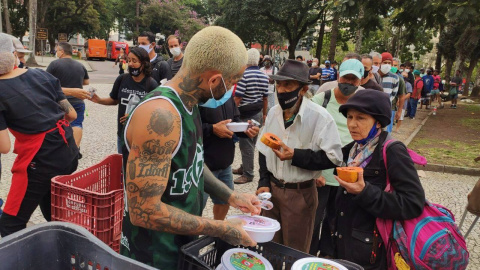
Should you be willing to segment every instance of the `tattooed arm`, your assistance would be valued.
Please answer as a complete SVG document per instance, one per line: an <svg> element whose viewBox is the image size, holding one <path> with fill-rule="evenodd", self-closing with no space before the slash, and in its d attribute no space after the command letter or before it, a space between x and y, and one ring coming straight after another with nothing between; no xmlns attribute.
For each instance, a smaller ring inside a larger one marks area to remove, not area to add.
<svg viewBox="0 0 480 270"><path fill-rule="evenodd" d="M208 235L221 238L233 245L242 245L251 246L256 244L243 229L243 221L237 220L217 221L192 215L186 212L162 202L161 198L166 188L170 172L172 155L180 139L181 125L181 119L177 112L167 100L152 100L139 107L132 118L127 130L127 141L131 149L127 162L126 179L127 201L130 218L134 225L153 230L163 231L175 234L194 235Z"/></svg>
<svg viewBox="0 0 480 270"><path fill-rule="evenodd" d="M77 117L77 113L67 99L63 99L58 102L61 108L61 110L65 112L65 119L70 122L74 121Z"/></svg>
<svg viewBox="0 0 480 270"><path fill-rule="evenodd" d="M204 174L205 190L208 194L212 194L223 201L228 202L232 206L239 209L245 213L251 213L254 215L259 215L261 210L259 206L260 203L256 196L252 194L238 193L232 190L222 182L216 178L206 165L204 165Z"/></svg>

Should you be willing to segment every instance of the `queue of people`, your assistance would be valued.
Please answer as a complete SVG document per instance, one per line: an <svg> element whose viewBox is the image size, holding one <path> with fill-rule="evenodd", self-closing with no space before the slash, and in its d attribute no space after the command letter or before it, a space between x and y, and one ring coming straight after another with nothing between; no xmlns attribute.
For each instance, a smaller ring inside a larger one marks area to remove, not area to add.
<svg viewBox="0 0 480 270"><path fill-rule="evenodd" d="M408 220L420 216L425 204L425 194L406 147L400 142L392 143L385 151L388 160L385 164L382 157L384 143L392 138L392 125L405 114L404 104L408 103L407 115L413 118L424 87L420 71L401 69L400 61L387 52L367 55L347 54L338 68L333 68L330 61L325 61L325 68L318 68L319 60L315 58L310 69L303 61L289 60L277 70L270 56L262 56L257 49L247 50L239 37L227 29L212 25L196 33L184 49L179 37L170 36L167 41L172 57L166 62L155 53L155 39L153 33L145 32L138 37L139 46L120 56L119 61L125 61L128 73L122 74L122 66L108 98L82 89L90 83L87 71L71 58L71 45L60 43L57 48L58 59L45 72L38 69L16 69L14 49L8 36L0 33L0 84L5 91L0 91L0 153L8 153L11 147L7 127L16 139L15 147L20 158L14 164L12 182L4 212L0 218L0 233L2 237L24 228L35 208L39 205L46 220L50 220L50 178L60 174L70 174L77 169L85 99L101 105L118 105L117 126L117 145L124 161L125 210L121 239L121 254L152 266L169 270L177 269L180 247L201 235L217 237L233 245L256 246L255 242L245 231L241 219L226 219L230 205L248 214L261 215L278 220L281 226L273 241L313 255L348 260L368 269L387 269L387 246L377 232L376 219ZM355 183L346 182L335 174L334 168L342 166L363 168ZM254 181L254 163L258 163L260 177L257 190L247 194L234 191L234 184L243 184ZM271 132L281 138L280 149L271 149L256 138ZM255 194L271 192L272 210L260 210L260 202ZM201 216L208 196L213 199L213 220ZM248 128L243 132L233 132L227 127L230 122L248 122ZM242 167L232 170L237 140L242 154ZM134 97L139 99L133 110L127 112L127 106ZM384 192L388 179L395 190L395 194ZM432 76L432 90L436 89L439 78ZM459 84L455 77L451 82L452 89ZM254 160L255 148L259 153L258 160ZM216 53L206 55L205 48ZM416 77L410 84L410 72ZM241 175L233 181L233 174Z"/></svg>

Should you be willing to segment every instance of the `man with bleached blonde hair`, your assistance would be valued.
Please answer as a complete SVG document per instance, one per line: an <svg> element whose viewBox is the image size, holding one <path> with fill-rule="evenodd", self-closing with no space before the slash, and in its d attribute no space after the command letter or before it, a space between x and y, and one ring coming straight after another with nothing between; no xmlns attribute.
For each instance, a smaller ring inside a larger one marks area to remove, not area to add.
<svg viewBox="0 0 480 270"><path fill-rule="evenodd" d="M222 27L212 26L203 29L193 36L186 48L182 67L171 81L149 93L131 114L125 127L124 139L125 189L126 198L121 241L121 254L158 268L169 270L178 269L179 247L194 240L196 235L208 235L220 238L233 245L255 246L256 244L244 230L242 221L237 219L223 221L201 218L204 187L206 192L247 213L260 214L258 199L252 194L240 194L231 190L213 175L208 168L204 167L202 125L198 105L210 108L218 107L231 97L230 88L241 78L247 63L247 53L242 41L230 31Z"/></svg>

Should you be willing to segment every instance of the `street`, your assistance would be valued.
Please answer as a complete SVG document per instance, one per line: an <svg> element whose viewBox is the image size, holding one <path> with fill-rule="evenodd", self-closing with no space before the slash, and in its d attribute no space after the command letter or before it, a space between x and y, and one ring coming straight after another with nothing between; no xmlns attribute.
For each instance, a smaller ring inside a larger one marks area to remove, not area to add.
<svg viewBox="0 0 480 270"><path fill-rule="evenodd" d="M84 62L86 62L89 64L93 71L89 71L90 83L93 84L113 84L115 80L119 74L119 65L114 66L114 61L110 61L108 60L104 61L94 60L88 60Z"/></svg>

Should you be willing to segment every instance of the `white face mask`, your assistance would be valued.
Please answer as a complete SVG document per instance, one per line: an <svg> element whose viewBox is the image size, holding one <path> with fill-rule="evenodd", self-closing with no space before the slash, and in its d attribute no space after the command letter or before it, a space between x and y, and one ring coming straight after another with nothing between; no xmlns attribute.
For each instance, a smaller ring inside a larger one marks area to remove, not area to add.
<svg viewBox="0 0 480 270"><path fill-rule="evenodd" d="M148 52L146 53L150 53L153 49L153 46L151 49L150 46L152 44L147 44L149 45L139 45L140 48L142 48Z"/></svg>
<svg viewBox="0 0 480 270"><path fill-rule="evenodd" d="M170 49L171 54L175 57L179 56L182 52L181 53L181 48L179 47L175 47Z"/></svg>
<svg viewBox="0 0 480 270"><path fill-rule="evenodd" d="M405 69L405 72L409 73L410 71L410 69Z"/></svg>
<svg viewBox="0 0 480 270"><path fill-rule="evenodd" d="M382 64L380 68L380 71L384 74L386 74L391 71L391 65L389 64Z"/></svg>
<svg viewBox="0 0 480 270"><path fill-rule="evenodd" d="M372 72L374 73L378 73L379 67L377 66L372 66Z"/></svg>
<svg viewBox="0 0 480 270"><path fill-rule="evenodd" d="M318 66L319 65L315 62L312 62L312 67L314 67L314 68Z"/></svg>

